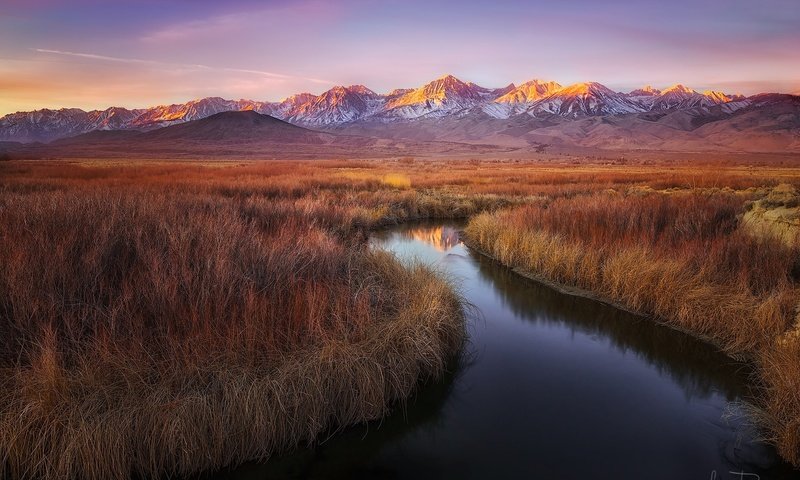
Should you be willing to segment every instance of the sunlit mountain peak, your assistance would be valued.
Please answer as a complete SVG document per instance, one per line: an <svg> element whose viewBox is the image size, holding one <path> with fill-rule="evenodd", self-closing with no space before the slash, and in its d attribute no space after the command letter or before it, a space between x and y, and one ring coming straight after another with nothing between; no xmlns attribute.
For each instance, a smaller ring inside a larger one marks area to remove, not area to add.
<svg viewBox="0 0 800 480"><path fill-rule="evenodd" d="M692 89L681 84L675 84L663 90L661 94L677 93L688 94L693 94L698 93Z"/></svg>
<svg viewBox="0 0 800 480"><path fill-rule="evenodd" d="M502 103L516 103L531 102L547 96L563 87L556 82L537 79L533 79L514 88L505 94L497 98L495 102Z"/></svg>

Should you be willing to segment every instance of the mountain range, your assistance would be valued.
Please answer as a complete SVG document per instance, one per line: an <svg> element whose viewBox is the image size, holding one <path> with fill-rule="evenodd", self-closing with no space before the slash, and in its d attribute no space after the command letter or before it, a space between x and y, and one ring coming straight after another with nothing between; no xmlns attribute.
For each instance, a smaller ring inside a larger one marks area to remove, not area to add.
<svg viewBox="0 0 800 480"><path fill-rule="evenodd" d="M326 132L304 128L251 110L221 112L199 119L148 130L97 130L44 143L0 142L0 159L85 158L135 158L168 159L228 158L293 159L370 157L383 158L406 154L461 156L506 153L515 150L495 145L486 145L441 141L422 141Z"/></svg>
<svg viewBox="0 0 800 480"><path fill-rule="evenodd" d="M126 130L144 132L203 119L222 112L251 111L310 129L353 136L429 142L438 141L501 145L505 147L522 148L545 145L619 149L641 149L775 151L800 151L800 97L786 94L764 94L747 97L712 91L699 92L680 84L661 90L648 86L625 93L614 91L599 83L592 82L563 86L553 81L533 80L521 84L491 89L445 75L418 88L394 90L386 94L379 94L362 85L337 86L319 95L301 93L277 102L230 100L214 97L143 109L110 108L105 110L84 111L76 108L13 113L0 118L0 142L46 142L96 131Z"/></svg>

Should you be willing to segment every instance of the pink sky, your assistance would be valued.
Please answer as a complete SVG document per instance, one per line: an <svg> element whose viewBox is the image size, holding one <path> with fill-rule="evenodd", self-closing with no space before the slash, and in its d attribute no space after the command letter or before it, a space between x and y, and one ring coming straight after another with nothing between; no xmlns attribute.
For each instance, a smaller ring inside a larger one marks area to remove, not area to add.
<svg viewBox="0 0 800 480"><path fill-rule="evenodd" d="M381 93L396 88L418 86L447 72L490 88L540 78L565 84L596 80L622 92L647 84L662 87L680 82L699 90L712 89L748 94L767 91L800 92L800 5L794 0L766 0L752 3L739 0L610 1L570 0L559 2L504 1L470 2L373 1L359 0L335 1L160 1L38 0L5 2L0 9L0 114L47 107L104 108L110 106L140 107L210 96L274 101L303 90L318 94L334 85L361 83Z"/></svg>

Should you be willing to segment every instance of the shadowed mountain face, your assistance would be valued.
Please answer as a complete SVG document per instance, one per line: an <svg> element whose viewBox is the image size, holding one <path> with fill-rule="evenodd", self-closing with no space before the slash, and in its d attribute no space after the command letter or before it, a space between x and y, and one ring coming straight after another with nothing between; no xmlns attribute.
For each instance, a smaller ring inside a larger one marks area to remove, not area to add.
<svg viewBox="0 0 800 480"><path fill-rule="evenodd" d="M399 152L412 153L465 155L503 152L508 150L498 146L436 141L422 141L399 139L386 139L364 136L316 131L297 126L270 116L250 111L233 111L218 113L205 118L145 132L129 130L97 131L57 140L47 144L36 143L0 142L0 158L177 158L244 158L248 157L293 159L312 158L377 157L394 156Z"/></svg>
<svg viewBox="0 0 800 480"><path fill-rule="evenodd" d="M589 108L606 109L610 103L585 98L572 102L550 104L555 113L527 114L513 115L506 119L496 118L479 111L458 117L448 117L399 123L362 122L345 125L329 131L386 138L475 143L500 145L524 150L551 149L562 150L579 149L622 151L640 150L674 152L772 152L786 154L800 154L800 97L782 95L761 97L748 106L735 101L710 107L702 107L680 110L666 110L638 112L616 115L578 115L572 118L566 118L557 112L564 110L574 112Z"/></svg>
<svg viewBox="0 0 800 480"><path fill-rule="evenodd" d="M331 139L332 135L313 131L285 122L276 118L251 111L236 112L232 111L219 113L203 119L160 129L141 134L139 140L146 142L174 141L212 143L219 142L252 142L259 143L263 142L286 143L319 144Z"/></svg>
<svg viewBox="0 0 800 480"><path fill-rule="evenodd" d="M299 127L267 115L263 115L253 111L231 111L218 113L205 118L145 132L125 130L109 131L96 131L68 138L57 140L46 145L32 145L28 148L22 147L22 153L71 157L128 156L181 156L194 157L217 156L247 156L251 154L287 154L293 150L301 154L336 142L337 136L329 133L319 132ZM362 144L368 144L370 139L362 139Z"/></svg>
<svg viewBox="0 0 800 480"><path fill-rule="evenodd" d="M323 154L321 150L327 147L335 151L339 139L336 135L306 129L254 111L232 111L218 113L205 118L145 132L123 131L98 131L56 141L40 148L55 155L76 156L115 156L119 153L132 156L170 156L191 157L268 155L285 156L296 154L300 156ZM346 137L354 146L371 144L371 139Z"/></svg>

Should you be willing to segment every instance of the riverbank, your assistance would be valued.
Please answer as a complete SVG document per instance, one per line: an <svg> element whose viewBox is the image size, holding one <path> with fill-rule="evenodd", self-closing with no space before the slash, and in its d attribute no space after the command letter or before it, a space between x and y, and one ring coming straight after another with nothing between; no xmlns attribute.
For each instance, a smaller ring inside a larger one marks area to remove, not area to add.
<svg viewBox="0 0 800 480"><path fill-rule="evenodd" d="M444 278L424 266L403 266L389 253L369 251L364 242L365 229L376 223L470 207L441 197L440 203L393 188L375 189L364 199L355 198L359 190L337 191L341 184L308 186L302 179L254 179L245 172L227 180L199 167L178 168L189 175L172 181L173 169L163 167L84 169L64 166L54 175L27 176L14 171L2 176L0 194L0 340L0 476L7 478L60 478L107 479L185 477L271 456L301 445L314 444L320 434L378 418L400 405L423 383L441 378L465 341L463 301ZM369 212L370 201L382 207L380 212Z"/></svg>
<svg viewBox="0 0 800 480"><path fill-rule="evenodd" d="M375 227L424 218L462 218L485 212L615 191L684 190L694 186L715 198L720 182L755 198L765 186L800 178L795 169L703 168L587 165L583 166L492 161L420 161L404 158L377 162L195 162L56 161L0 162L0 261L0 422L1 474L10 477L126 478L130 476L185 475L270 455L312 441L319 432L383 415L409 395L420 380L439 378L447 358L458 353L465 332L460 299L435 273L420 267L407 271L391 258L364 248ZM790 392L795 380L778 367L770 384ZM771 361L776 365L794 361L792 342ZM774 395L791 420L793 395ZM761 325L754 325L752 337L758 340ZM782 268L774 259L766 263L770 269ZM768 287L755 276L756 288Z"/></svg>
<svg viewBox="0 0 800 480"><path fill-rule="evenodd" d="M422 259L454 278L467 301L476 308L469 330L469 361L459 373L448 399L436 408L436 417L425 425L405 425L404 433L385 441L380 429L357 429L350 438L306 452L303 471L315 478L352 478L365 471L380 472L391 478L421 478L433 472L445 478L524 478L535 471L549 478L586 478L599 471L613 471L618 478L646 478L656 470L665 478L691 478L699 472L746 471L771 479L795 479L790 466L780 461L774 447L761 443L741 402L751 396L748 380L749 365L728 358L713 347L690 336L604 304L560 292L527 279L459 242L457 232L464 227L459 221L427 221L378 230L372 236L372 244L407 260ZM336 460L361 449L369 450L340 470L328 470ZM409 406L408 417L414 417L422 407L415 402Z"/></svg>
<svg viewBox="0 0 800 480"><path fill-rule="evenodd" d="M266 362L244 357L246 352L231 346L225 356L188 369L175 358L147 364L118 351L113 359L80 359L80 369L60 364L39 364L5 373L0 404L2 413L0 441L4 452L5 474L10 478L86 478L105 479L170 475L183 477L252 460L263 460L301 445L313 445L320 434L382 417L409 397L421 383L438 380L445 373L448 362L460 350L464 336L464 319L459 300L447 284L423 269L406 270L383 257L392 286L400 289L398 301L405 304L390 318L375 322L356 339L325 339L319 346L286 353L281 359Z"/></svg>
<svg viewBox="0 0 800 480"><path fill-rule="evenodd" d="M657 323L663 326L691 336L713 346L724 353L724 348L720 342L713 338L681 327L672 323L667 322L646 312L635 310L620 302L592 291L566 284L560 283L550 280L542 275L503 263L500 259L484 249L476 242L471 240L462 229L461 241L469 248L479 254L508 268L516 274L545 286L565 295L583 298L601 303ZM728 356L737 361L754 361L751 357L743 353L725 352Z"/></svg>
<svg viewBox="0 0 800 480"><path fill-rule="evenodd" d="M796 330L800 289L795 276L798 247L783 240L751 236L737 227L745 202L734 194L699 198L690 193L671 195L654 192L625 196L603 193L475 216L464 230L468 244L525 276L557 286L567 293L585 296L639 313L712 343L734 358L748 358L758 366L759 403L761 423L785 459L800 465L799 431L800 405L796 399L798 385L793 376L800 366Z"/></svg>

